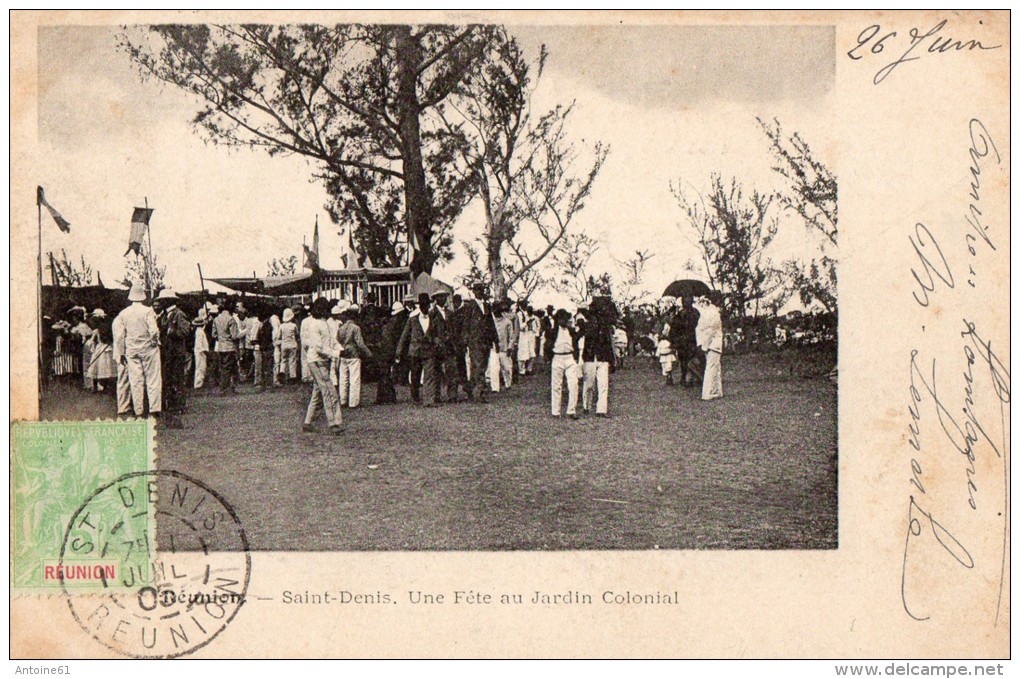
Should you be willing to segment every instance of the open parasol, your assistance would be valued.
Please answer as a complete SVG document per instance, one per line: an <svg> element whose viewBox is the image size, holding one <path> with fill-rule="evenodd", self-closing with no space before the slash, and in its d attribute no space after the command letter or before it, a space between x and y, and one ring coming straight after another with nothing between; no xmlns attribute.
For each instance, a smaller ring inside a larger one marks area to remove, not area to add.
<svg viewBox="0 0 1020 679"><path fill-rule="evenodd" d="M711 291L710 287L703 281L695 279L681 279L673 282L666 288L662 295L664 297L672 297L676 298L705 296Z"/></svg>

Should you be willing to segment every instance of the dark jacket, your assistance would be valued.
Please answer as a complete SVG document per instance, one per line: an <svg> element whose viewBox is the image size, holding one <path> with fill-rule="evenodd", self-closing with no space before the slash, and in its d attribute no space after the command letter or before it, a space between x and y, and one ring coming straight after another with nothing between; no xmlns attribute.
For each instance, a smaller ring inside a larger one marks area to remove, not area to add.
<svg viewBox="0 0 1020 679"><path fill-rule="evenodd" d="M615 358L612 342L612 326L603 319L596 317L586 324L584 332L584 342L583 361L607 362L612 364Z"/></svg>
<svg viewBox="0 0 1020 679"><path fill-rule="evenodd" d="M462 354L467 347L466 326L468 318L470 314L467 304L462 303L460 307L449 312L447 316L448 320L448 327L451 346L458 352ZM475 302L469 300L472 304Z"/></svg>
<svg viewBox="0 0 1020 679"><path fill-rule="evenodd" d="M370 349L375 349L380 341L383 327L387 319L385 310L377 305L367 304L361 308L360 314L357 322L362 331L364 341Z"/></svg>
<svg viewBox="0 0 1020 679"><path fill-rule="evenodd" d="M257 334L256 344L262 352L271 352L273 349L273 334L274 330L270 321L267 318L261 325Z"/></svg>
<svg viewBox="0 0 1020 679"><path fill-rule="evenodd" d="M383 326L376 354L378 360L385 364L392 363L397 357L397 351L401 336L407 321L408 315L407 311L403 311L386 320Z"/></svg>
<svg viewBox="0 0 1020 679"><path fill-rule="evenodd" d="M188 353L190 349L189 345L192 338L192 329L191 324L186 315L179 307L174 307L165 311L158 317L157 322L159 328L161 345L163 353L181 354Z"/></svg>
<svg viewBox="0 0 1020 679"><path fill-rule="evenodd" d="M446 322L435 309L429 311L429 324L428 333L424 332L418 314L409 317L402 332L398 347L398 353L409 358L433 358L441 354L447 341Z"/></svg>
<svg viewBox="0 0 1020 679"><path fill-rule="evenodd" d="M472 350L472 355L477 350L487 357L491 349L498 341L497 331L492 314L479 308L477 302L472 299L465 302L461 310L463 314L461 322L465 346Z"/></svg>
<svg viewBox="0 0 1020 679"><path fill-rule="evenodd" d="M668 338L675 351L688 353L693 351L697 348L696 335L696 330L700 314L694 307L689 308L682 308L670 319L670 330Z"/></svg>

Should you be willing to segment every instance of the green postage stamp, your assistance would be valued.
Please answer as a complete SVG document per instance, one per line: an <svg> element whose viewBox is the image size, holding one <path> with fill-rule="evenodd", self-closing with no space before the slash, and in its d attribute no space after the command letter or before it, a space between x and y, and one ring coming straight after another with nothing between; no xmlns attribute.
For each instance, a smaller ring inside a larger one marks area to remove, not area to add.
<svg viewBox="0 0 1020 679"><path fill-rule="evenodd" d="M155 551L155 506L146 496L154 491L147 476L130 474L155 468L153 427L149 420L126 421L60 422L16 422L11 427L12 535L12 591L17 594L56 594L62 590L82 593L115 591L147 576L151 556ZM117 503L116 511L103 511L96 503Z"/></svg>

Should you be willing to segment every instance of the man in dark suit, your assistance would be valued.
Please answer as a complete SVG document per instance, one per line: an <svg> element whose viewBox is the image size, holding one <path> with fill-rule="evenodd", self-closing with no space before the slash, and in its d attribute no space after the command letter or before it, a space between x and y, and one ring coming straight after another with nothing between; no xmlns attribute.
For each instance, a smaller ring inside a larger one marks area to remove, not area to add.
<svg viewBox="0 0 1020 679"><path fill-rule="evenodd" d="M464 303L460 322L465 345L470 356L470 378L465 385L468 400L473 400L477 391L477 397L480 402L487 402L485 376L486 368L492 348L497 344L497 333L491 310L485 300L488 296L486 286L477 283L472 289L473 297Z"/></svg>
<svg viewBox="0 0 1020 679"><path fill-rule="evenodd" d="M179 308L176 294L171 289L163 289L154 304L159 311L157 322L160 338L161 369L163 384L162 392L164 425L168 427L181 427L180 417L186 408L186 391L187 373L186 360L189 354L189 346L192 335L191 323L184 312Z"/></svg>
<svg viewBox="0 0 1020 679"><path fill-rule="evenodd" d="M608 417L609 389L609 373L615 358L612 339L613 326L618 318L617 310L611 299L606 296L597 296L592 300L589 310L589 318L584 331L584 340L582 377L583 381L582 396L583 409L586 414L593 409L599 417Z"/></svg>
<svg viewBox="0 0 1020 679"><path fill-rule="evenodd" d="M376 354L380 373L377 388L376 405L397 403L393 374L396 370L395 365L399 356L397 352L400 340L408 315L402 304L398 301L393 304L390 317L383 324Z"/></svg>
<svg viewBox="0 0 1020 679"><path fill-rule="evenodd" d="M703 355L697 345L695 329L696 330L701 313L692 305L693 298L689 296L685 296L682 301L682 307L673 315L670 325L669 339L676 355L681 369L680 382L682 386L688 386L692 383L700 382L703 371ZM688 382L688 373L692 377Z"/></svg>
<svg viewBox="0 0 1020 679"><path fill-rule="evenodd" d="M459 320L455 315L454 310L448 306L449 294L442 290L432 294L432 313L442 319L443 335L436 358L438 371L437 400L447 403L456 403L458 399L458 387L461 382L459 375L457 356L457 339ZM444 393L440 399L439 392Z"/></svg>
<svg viewBox="0 0 1020 679"><path fill-rule="evenodd" d="M466 309L461 295L455 294L452 298L452 309L448 315L449 321L450 346L453 354L447 361L447 365L451 374L448 378L455 381L454 396L458 393L457 387L463 386L466 394L467 386L467 347L465 331Z"/></svg>
<svg viewBox="0 0 1020 679"><path fill-rule="evenodd" d="M435 406L438 394L439 380L438 370L443 348L447 340L446 333L446 321L442 314L431 308L431 301L428 293L419 293L418 312L409 316L398 345L398 353L401 357L406 355L411 367L411 385L412 399L416 402L421 402L420 382L424 381L424 406L429 407Z"/></svg>

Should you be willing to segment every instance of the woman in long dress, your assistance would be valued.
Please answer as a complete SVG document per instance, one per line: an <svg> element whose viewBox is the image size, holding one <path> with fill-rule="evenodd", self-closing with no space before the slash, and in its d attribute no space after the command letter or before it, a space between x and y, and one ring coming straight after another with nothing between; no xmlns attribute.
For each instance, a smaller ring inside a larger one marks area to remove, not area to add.
<svg viewBox="0 0 1020 679"><path fill-rule="evenodd" d="M723 397L721 371L721 357L723 346L723 331L720 311L715 302L719 301L717 294L713 293L711 298L704 298L698 310L700 314L696 331L696 338L698 346L706 353L706 363L702 387L702 400L711 400Z"/></svg>
<svg viewBox="0 0 1020 679"><path fill-rule="evenodd" d="M74 351L70 324L66 321L60 320L51 327L54 334L54 349L51 369L54 377L67 379L75 374L76 357Z"/></svg>
<svg viewBox="0 0 1020 679"><path fill-rule="evenodd" d="M80 366L80 372L85 390L90 392L94 390L94 385L88 374L88 367L91 363L92 351L90 340L94 330L86 321L86 311L84 307L77 306L71 308L72 322L71 335L76 341L81 359Z"/></svg>
<svg viewBox="0 0 1020 679"><path fill-rule="evenodd" d="M113 393L113 381L116 377L115 366L113 359L112 342L112 323L107 317L103 309L96 309L92 315L93 335L89 338L91 358L86 371L86 376L94 385L97 391L103 391L109 388L109 393Z"/></svg>

